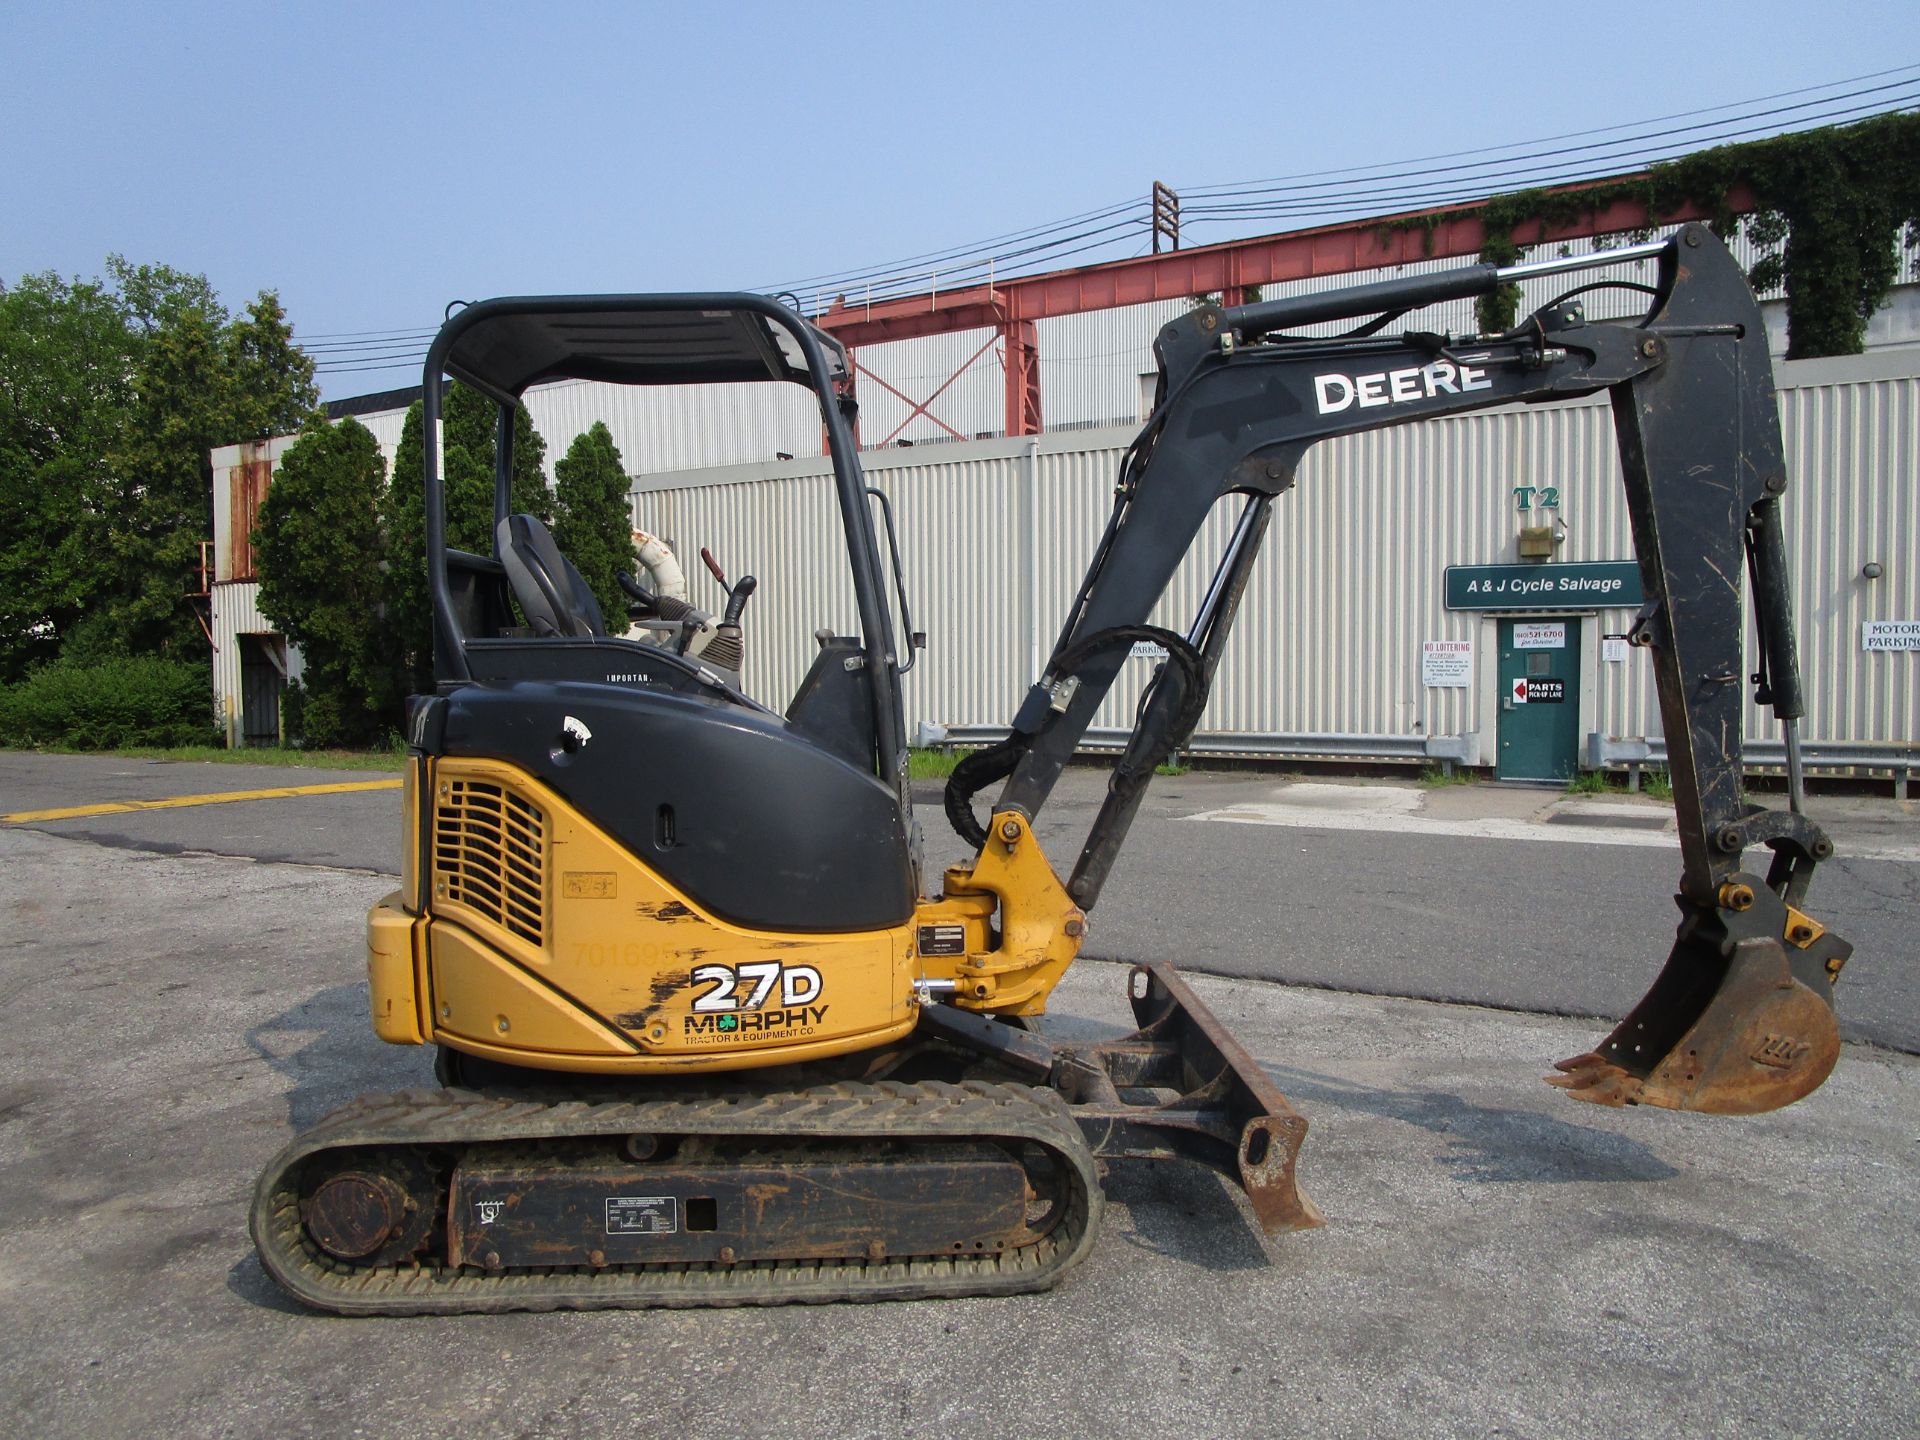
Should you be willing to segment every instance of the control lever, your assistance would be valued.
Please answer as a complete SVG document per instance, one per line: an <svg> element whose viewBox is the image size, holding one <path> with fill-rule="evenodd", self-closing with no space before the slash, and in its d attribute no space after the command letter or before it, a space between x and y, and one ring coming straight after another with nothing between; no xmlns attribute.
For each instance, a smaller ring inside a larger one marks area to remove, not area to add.
<svg viewBox="0 0 1920 1440"><path fill-rule="evenodd" d="M731 627L736 632L747 601L757 588L757 578L751 575L745 576L736 584L729 583L723 570L708 548L702 547L699 553L704 564L728 597L720 623L721 627Z"/></svg>
<svg viewBox="0 0 1920 1440"><path fill-rule="evenodd" d="M680 619L679 633L674 648L674 654L685 657L694 638L699 634L705 623L704 618L700 612L689 607Z"/></svg>
<svg viewBox="0 0 1920 1440"><path fill-rule="evenodd" d="M757 578L749 574L729 590L727 604L720 623L722 627L737 627L747 602L757 587Z"/></svg>
<svg viewBox="0 0 1920 1440"><path fill-rule="evenodd" d="M658 597L641 585L633 574L622 568L616 568L615 577L620 587L632 602L629 609L629 619L643 619L658 612Z"/></svg>

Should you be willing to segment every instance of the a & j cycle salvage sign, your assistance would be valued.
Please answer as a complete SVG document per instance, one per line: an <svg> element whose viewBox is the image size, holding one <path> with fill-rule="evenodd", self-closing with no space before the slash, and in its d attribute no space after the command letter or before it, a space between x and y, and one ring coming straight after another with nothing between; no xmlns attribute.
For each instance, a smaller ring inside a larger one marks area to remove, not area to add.
<svg viewBox="0 0 1920 1440"><path fill-rule="evenodd" d="M1507 610L1582 610L1623 607L1636 609L1645 601L1637 563L1628 561L1557 564L1526 564L1446 567L1445 574L1445 607L1450 610L1494 611Z"/></svg>

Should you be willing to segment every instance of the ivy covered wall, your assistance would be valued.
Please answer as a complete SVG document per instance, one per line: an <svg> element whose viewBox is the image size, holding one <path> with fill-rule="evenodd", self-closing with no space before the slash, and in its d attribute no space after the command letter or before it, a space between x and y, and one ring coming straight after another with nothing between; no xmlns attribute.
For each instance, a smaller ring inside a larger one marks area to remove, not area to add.
<svg viewBox="0 0 1920 1440"><path fill-rule="evenodd" d="M1920 114L1888 114L1852 126L1823 128L1702 151L1636 176L1577 189L1519 191L1494 197L1481 205L1393 222L1392 228L1425 228L1469 214L1479 217L1488 236L1479 258L1489 263L1512 264L1525 244L1544 241L1549 227L1578 223L1620 201L1639 202L1651 216L1665 218L1689 205L1707 211L1714 230L1726 239L1742 226L1763 252L1748 274L1756 292L1783 288L1788 302L1788 359L1862 353L1867 322L1890 295L1905 250L1920 247ZM1478 319L1483 331L1500 332L1514 324L1517 287L1482 300ZM1759 208L1742 218L1728 207L1728 195L1741 184L1751 190Z"/></svg>

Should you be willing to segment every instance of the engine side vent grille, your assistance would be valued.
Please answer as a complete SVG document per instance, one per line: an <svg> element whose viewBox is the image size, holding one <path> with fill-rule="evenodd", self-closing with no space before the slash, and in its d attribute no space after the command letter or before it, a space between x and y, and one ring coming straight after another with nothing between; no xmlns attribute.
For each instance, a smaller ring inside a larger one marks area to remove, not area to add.
<svg viewBox="0 0 1920 1440"><path fill-rule="evenodd" d="M436 814L434 841L435 898L464 905L504 929L536 946L544 945L544 881L545 819L539 807L498 785L477 780L453 779L441 783Z"/></svg>

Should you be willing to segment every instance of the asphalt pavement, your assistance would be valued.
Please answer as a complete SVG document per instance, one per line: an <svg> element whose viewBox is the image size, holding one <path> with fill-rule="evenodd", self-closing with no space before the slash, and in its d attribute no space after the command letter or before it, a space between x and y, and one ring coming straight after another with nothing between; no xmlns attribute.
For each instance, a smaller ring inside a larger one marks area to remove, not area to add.
<svg viewBox="0 0 1920 1440"><path fill-rule="evenodd" d="M290 1135L357 1093L427 1083L427 1054L377 1043L366 1020L361 916L390 880L363 870L121 846L44 827L0 824L0 988L10 1029L0 1060L0 1403L14 1433L42 1436L841 1436L1584 1436L1910 1435L1920 1431L1920 1276L1911 1199L1920 1187L1920 1061L1852 1045L1826 1087L1788 1110L1746 1120L1581 1106L1539 1082L1551 1062L1591 1040L1581 1022L1204 975L1194 985L1311 1121L1299 1175L1329 1223L1270 1242L1255 1235L1231 1189L1185 1165L1116 1166L1094 1255L1045 1296L867 1306L356 1321L306 1314L272 1287L250 1252L244 1217L255 1175ZM1057 991L1052 1022L1071 1035L1106 1035L1126 1027L1122 969L1088 960ZM1286 828L1164 818L1224 844ZM164 812L175 816L321 803L317 796Z"/></svg>
<svg viewBox="0 0 1920 1440"><path fill-rule="evenodd" d="M1156 779L1091 920L1085 956L1126 961L1169 959L1188 971L1612 1021L1632 1007L1664 962L1678 919L1672 900L1679 864L1669 807L1649 799L1480 784L1425 789L1405 783L1304 781L1247 773L1194 772ZM161 854L211 854L398 874L398 776L367 772L0 752L0 829L28 829ZM1857 947L1837 993L1845 1037L1920 1054L1920 966L1914 963L1920 907L1920 803L1879 796L1815 796L1811 809L1839 846L1814 879L1813 913ZM1070 769L1036 824L1043 844L1064 874L1104 794L1104 772ZM43 819L5 819L92 806L338 785L382 788ZM968 853L946 825L937 781L916 787L930 875Z"/></svg>

